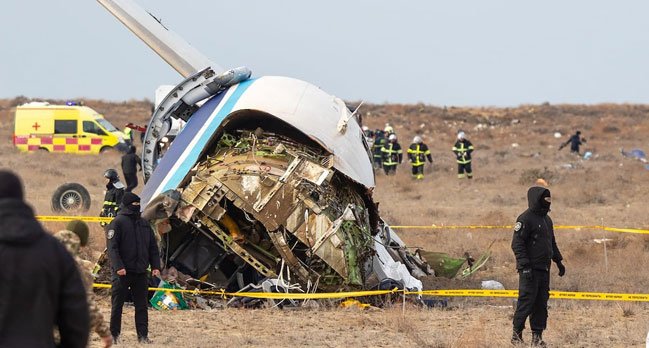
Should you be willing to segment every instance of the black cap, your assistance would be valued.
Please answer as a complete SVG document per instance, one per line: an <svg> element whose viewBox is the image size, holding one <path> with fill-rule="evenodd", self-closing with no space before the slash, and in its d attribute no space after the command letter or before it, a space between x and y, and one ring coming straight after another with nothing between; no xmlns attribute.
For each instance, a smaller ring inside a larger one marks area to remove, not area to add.
<svg viewBox="0 0 649 348"><path fill-rule="evenodd" d="M0 170L0 199L9 198L18 199L22 200L24 196L23 191L23 187L22 183L20 179L17 175L10 171L4 170Z"/></svg>

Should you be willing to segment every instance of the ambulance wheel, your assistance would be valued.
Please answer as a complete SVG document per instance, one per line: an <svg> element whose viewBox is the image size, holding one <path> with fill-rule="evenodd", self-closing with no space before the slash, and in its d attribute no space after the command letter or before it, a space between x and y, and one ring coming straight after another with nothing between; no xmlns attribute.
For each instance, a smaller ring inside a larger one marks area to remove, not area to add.
<svg viewBox="0 0 649 348"><path fill-rule="evenodd" d="M53 211L59 213L70 213L85 212L90 209L91 201L89 193L86 188L79 184L75 183L67 183L58 187L54 193L51 200L51 206Z"/></svg>
<svg viewBox="0 0 649 348"><path fill-rule="evenodd" d="M111 152L113 149L113 147L109 146L105 146L100 149L100 154L103 154Z"/></svg>

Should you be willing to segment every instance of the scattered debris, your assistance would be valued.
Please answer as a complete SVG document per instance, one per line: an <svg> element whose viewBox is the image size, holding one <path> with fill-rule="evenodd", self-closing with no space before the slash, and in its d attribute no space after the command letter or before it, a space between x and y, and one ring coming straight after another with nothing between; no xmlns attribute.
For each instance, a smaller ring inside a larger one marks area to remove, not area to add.
<svg viewBox="0 0 649 348"><path fill-rule="evenodd" d="M643 163L648 163L645 152L642 150L637 148L630 151L626 151L625 152L623 148L620 148L620 151L623 157L634 159L637 160Z"/></svg>
<svg viewBox="0 0 649 348"><path fill-rule="evenodd" d="M554 138L558 138L557 139L562 137L562 134L560 132L556 132L553 134Z"/></svg>
<svg viewBox="0 0 649 348"><path fill-rule="evenodd" d="M493 280L486 280L481 282L481 288L487 290L505 290L505 288L503 284L497 281Z"/></svg>
<svg viewBox="0 0 649 348"><path fill-rule="evenodd" d="M181 294L177 292L166 291L162 290L159 290L154 293L153 297L149 301L153 308L160 310L179 310L188 309L189 307ZM178 285L161 280L158 286L159 288L172 289L182 289Z"/></svg>

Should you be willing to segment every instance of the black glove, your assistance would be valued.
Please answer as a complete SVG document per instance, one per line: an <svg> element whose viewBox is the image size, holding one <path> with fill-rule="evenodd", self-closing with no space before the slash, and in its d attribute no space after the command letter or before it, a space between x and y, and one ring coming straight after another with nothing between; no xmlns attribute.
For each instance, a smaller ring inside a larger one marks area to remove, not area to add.
<svg viewBox="0 0 649 348"><path fill-rule="evenodd" d="M521 276L526 279L528 280L532 280L533 278L532 268L525 268L519 271Z"/></svg>
<svg viewBox="0 0 649 348"><path fill-rule="evenodd" d="M565 266L563 265L561 261L557 261L559 262L556 262L557 268L558 266L559 271L558 275L561 277L565 275Z"/></svg>

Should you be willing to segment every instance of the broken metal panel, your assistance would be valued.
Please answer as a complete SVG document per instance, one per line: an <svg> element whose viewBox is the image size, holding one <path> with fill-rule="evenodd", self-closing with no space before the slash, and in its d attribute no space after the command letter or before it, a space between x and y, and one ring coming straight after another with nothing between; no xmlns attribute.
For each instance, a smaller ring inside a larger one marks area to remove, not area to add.
<svg viewBox="0 0 649 348"><path fill-rule="evenodd" d="M361 184L368 187L375 187L374 175L370 159L364 145L361 127L355 120L348 123L346 132L342 134L337 131L337 125L342 115L348 118L353 118L348 108L338 99L326 93L319 88L306 82L291 78L274 76L267 76L257 79L237 103L235 110L259 110L272 115L291 125L297 129L320 143L334 155L334 168Z"/></svg>

